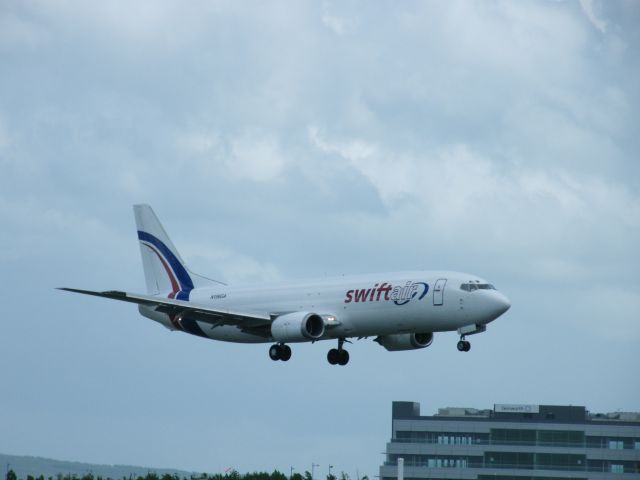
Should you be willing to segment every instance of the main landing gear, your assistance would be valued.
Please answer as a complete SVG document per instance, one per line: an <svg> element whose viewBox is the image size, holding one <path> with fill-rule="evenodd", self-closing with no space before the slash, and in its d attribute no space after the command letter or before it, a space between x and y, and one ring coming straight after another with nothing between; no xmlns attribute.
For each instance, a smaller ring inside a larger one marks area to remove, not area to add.
<svg viewBox="0 0 640 480"><path fill-rule="evenodd" d="M291 349L288 345L284 344L273 344L269 349L269 356L272 360L277 361L277 360L288 361L291 357L292 353Z"/></svg>
<svg viewBox="0 0 640 480"><path fill-rule="evenodd" d="M346 365L349 361L349 355L348 351L344 350L343 347L345 340L344 338L338 338L338 348L329 350L327 357L328 362L332 365L338 364L342 366Z"/></svg>
<svg viewBox="0 0 640 480"><path fill-rule="evenodd" d="M470 342L465 340L464 338L466 337L462 336L460 341L457 343L457 347L458 351L463 352L467 352L470 350L471 346Z"/></svg>

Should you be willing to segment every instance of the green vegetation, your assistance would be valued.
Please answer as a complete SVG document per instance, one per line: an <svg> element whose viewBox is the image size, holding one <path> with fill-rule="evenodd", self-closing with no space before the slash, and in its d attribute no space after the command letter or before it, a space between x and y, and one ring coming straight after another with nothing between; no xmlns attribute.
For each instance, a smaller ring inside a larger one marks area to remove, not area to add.
<svg viewBox="0 0 640 480"><path fill-rule="evenodd" d="M58 474L54 477L50 476L46 478L42 475L38 476L29 475L25 478L18 478L13 470L9 470L6 476L6 480L313 480L310 472L306 471L302 474L298 473L294 473L290 478L286 475L276 470L271 473L263 472L257 472L241 474L233 470L225 474L208 474L192 475L189 477L181 477L176 474L172 475L168 474L159 475L154 472L150 472L143 476L130 475L115 479L110 477L94 476L91 472L81 476L74 474ZM339 476L340 480L350 480L347 474L343 473ZM337 480L336 475L328 475L326 480ZM360 480L368 480L367 476Z"/></svg>

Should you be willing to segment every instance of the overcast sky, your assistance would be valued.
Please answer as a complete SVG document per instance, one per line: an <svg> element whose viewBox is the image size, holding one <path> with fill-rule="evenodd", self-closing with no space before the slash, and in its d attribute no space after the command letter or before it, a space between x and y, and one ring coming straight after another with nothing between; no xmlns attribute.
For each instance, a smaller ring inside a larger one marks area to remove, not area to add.
<svg viewBox="0 0 640 480"><path fill-rule="evenodd" d="M640 4L634 1L530 2L236 2L122 1L106 2L0 0L0 289L4 313L0 325L0 451L98 463L121 463L214 472L223 469L305 471L315 462L320 470L376 475L390 434L391 400L420 401L425 415L445 406L492 407L494 403L575 404L597 411L640 410L638 345L640 341L640 253ZM491 281L512 300L512 309L473 340L470 354L456 352L456 333L439 334L428 350L390 353L369 340L353 343L349 367L335 368L326 363L327 342L294 346L291 362L270 362L266 345L229 345L169 331L137 314L136 306L54 291L57 286L145 291L131 204L151 203L192 270L233 283L412 269L445 269L472 272Z"/></svg>

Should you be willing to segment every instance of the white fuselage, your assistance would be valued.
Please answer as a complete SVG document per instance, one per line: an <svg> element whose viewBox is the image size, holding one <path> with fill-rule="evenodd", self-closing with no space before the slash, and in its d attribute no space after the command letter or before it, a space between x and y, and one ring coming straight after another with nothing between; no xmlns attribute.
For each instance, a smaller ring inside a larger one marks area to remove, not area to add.
<svg viewBox="0 0 640 480"><path fill-rule="evenodd" d="M470 282L489 285L475 275L445 271L413 271L408 272L346 276L259 285L237 286L218 286L211 288L195 288L189 292L189 303L214 309L261 313L268 312L274 317L293 312L311 312L324 317L327 327L321 339L377 336L401 333L422 333L452 331L471 325L484 326L509 309L509 300L495 289L463 290L460 285ZM201 335L216 340L246 343L273 342L273 337L250 333L232 325L214 325L204 322L197 322ZM161 323L172 330L185 328L168 316L140 305L140 313Z"/></svg>
<svg viewBox="0 0 640 480"><path fill-rule="evenodd" d="M469 352L471 345L466 336L486 331L486 325L510 309L510 301L490 284L474 275L447 271L416 271L343 276L257 285L231 286L199 275L189 270L150 205L140 204L133 207L146 287L146 294L116 290L98 291L65 287L60 290L137 304L141 314L169 328L210 339L242 343L273 343L269 348L269 357L274 361L288 361L292 355L290 343L337 339L337 348L331 348L327 354L328 364L345 366L349 361L349 352L343 347L348 338L377 337L373 340L389 351L413 350L428 347L433 342L434 332L457 331L460 337L456 345L458 351Z"/></svg>

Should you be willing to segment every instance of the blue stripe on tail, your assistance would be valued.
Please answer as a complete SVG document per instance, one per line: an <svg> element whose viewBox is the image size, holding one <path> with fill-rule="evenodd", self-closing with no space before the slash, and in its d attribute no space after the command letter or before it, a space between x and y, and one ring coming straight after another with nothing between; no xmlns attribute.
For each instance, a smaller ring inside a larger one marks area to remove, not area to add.
<svg viewBox="0 0 640 480"><path fill-rule="evenodd" d="M176 298L182 300L189 300L189 292L195 287L186 269L178 259L164 243L156 237L144 231L138 231L138 240L147 242L155 246L160 251L167 261L176 275L178 281L180 285L180 291L178 293Z"/></svg>

